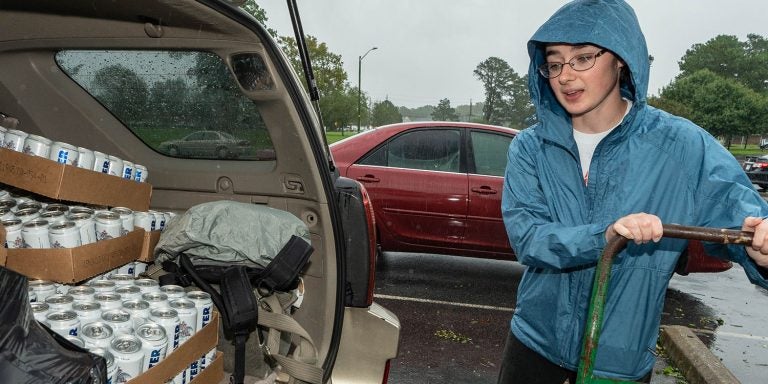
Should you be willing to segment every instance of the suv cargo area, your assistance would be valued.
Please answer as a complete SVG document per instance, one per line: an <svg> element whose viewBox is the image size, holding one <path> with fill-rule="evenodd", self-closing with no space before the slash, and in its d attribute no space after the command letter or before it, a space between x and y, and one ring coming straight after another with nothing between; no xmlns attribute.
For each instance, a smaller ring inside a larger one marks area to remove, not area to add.
<svg viewBox="0 0 768 384"><path fill-rule="evenodd" d="M135 211L157 211L179 216L195 205L223 200L272 208L289 213L306 227L313 251L301 274L304 296L300 306L288 312L317 348L316 358L302 361L319 371L319 382L348 383L383 383L390 360L397 356L400 327L397 317L373 301L373 278L376 256L372 212L364 188L355 181L339 177L332 165L321 126L301 82L272 38L250 15L224 1L141 0L133 1L4 1L0 14L0 110L8 128L112 156L136 167L143 166L150 191L146 209L133 188L102 189L101 176L88 182L70 182L74 195L46 195L47 201L112 208L124 201L137 201ZM256 332L248 339L246 372L252 379L268 375L274 365L260 346ZM19 181L30 176L14 172L0 188L23 194L25 185L51 181L38 179ZM220 330L217 349L223 353L223 372L233 372L234 347ZM299 343L297 334L283 333L283 349L293 351ZM78 280L77 265L70 285L86 284L90 279ZM151 249L143 249L145 260L152 260ZM152 240L148 231L138 249ZM9 172L8 163L2 163L0 172ZM25 273L35 277L35 267ZM95 168L86 170L98 174L102 170Z"/></svg>

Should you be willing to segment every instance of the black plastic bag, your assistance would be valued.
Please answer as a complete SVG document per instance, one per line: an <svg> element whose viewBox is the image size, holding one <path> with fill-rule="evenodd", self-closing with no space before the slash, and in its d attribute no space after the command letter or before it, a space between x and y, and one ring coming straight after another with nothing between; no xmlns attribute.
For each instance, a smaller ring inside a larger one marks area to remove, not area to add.
<svg viewBox="0 0 768 384"><path fill-rule="evenodd" d="M29 304L27 278L0 266L0 383L26 384L51 383L70 383L75 384L106 383L106 362L102 357L92 354L54 333L34 319L32 310Z"/></svg>

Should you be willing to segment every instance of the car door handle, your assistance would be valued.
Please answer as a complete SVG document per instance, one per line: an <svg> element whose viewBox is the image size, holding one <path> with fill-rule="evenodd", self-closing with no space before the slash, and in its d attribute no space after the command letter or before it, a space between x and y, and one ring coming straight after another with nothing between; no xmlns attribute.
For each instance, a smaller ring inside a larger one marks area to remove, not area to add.
<svg viewBox="0 0 768 384"><path fill-rule="evenodd" d="M475 187L471 188L471 191L476 193L483 194L495 194L498 192L495 190L488 186L483 186L479 187Z"/></svg>
<svg viewBox="0 0 768 384"><path fill-rule="evenodd" d="M381 180L380 179L370 174L366 174L365 176L357 177L357 180L363 182L378 182Z"/></svg>

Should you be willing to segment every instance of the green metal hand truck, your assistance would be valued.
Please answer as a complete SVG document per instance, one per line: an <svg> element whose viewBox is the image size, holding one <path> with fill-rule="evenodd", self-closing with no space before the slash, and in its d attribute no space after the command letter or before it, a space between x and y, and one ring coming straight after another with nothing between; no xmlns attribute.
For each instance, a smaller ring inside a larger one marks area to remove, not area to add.
<svg viewBox="0 0 768 384"><path fill-rule="evenodd" d="M629 240L623 236L618 236L606 245L596 267L596 271L588 313L584 339L577 375L577 384L634 383L630 381L595 377L593 372L597 353L597 348L603 321L604 309L613 260L616 255L624 249ZM752 244L753 233L734 230L684 226L668 224L663 224L663 237L686 239L728 244Z"/></svg>

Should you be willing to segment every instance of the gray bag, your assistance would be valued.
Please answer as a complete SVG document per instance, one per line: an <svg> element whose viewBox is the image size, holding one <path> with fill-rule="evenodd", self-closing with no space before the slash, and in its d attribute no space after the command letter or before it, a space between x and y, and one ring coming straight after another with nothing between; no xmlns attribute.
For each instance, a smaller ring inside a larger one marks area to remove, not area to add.
<svg viewBox="0 0 768 384"><path fill-rule="evenodd" d="M266 266L290 239L294 234L311 244L308 228L299 218L287 212L261 205L227 201L215 201L194 206L181 215L175 217L167 224L154 251L156 263L161 263L168 260L175 260L180 253L186 254L195 265L229 265L238 264Z"/></svg>

